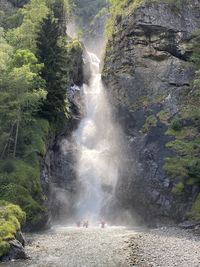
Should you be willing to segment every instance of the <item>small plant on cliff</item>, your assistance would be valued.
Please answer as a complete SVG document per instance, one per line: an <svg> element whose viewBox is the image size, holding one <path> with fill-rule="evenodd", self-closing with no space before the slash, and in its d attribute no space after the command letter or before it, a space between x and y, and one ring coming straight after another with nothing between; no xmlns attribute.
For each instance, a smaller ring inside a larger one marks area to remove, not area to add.
<svg viewBox="0 0 200 267"><path fill-rule="evenodd" d="M199 110L200 100L200 61L200 50L199 46L200 36L200 31L196 31L193 42L193 50L192 63L196 70L195 78L190 90L189 94L185 98L185 103L183 102L183 107L180 113L179 117L174 118L170 124L166 133L167 134L172 136L176 139L167 144L167 147L171 149L176 154L172 157L167 159L166 158L165 169L172 177L181 177L185 179L187 184L193 184L200 183L200 164L199 160L200 150L200 136L199 132L200 122L200 114Z"/></svg>
<svg viewBox="0 0 200 267"><path fill-rule="evenodd" d="M111 14L110 18L107 23L106 28L106 34L109 39L111 38L115 30L115 25L120 22L122 17L127 15L139 6L144 0L109 0L110 4L110 14Z"/></svg>
<svg viewBox="0 0 200 267"><path fill-rule="evenodd" d="M200 221L200 194L199 194L196 199L194 203L190 212L187 213L189 214L187 214L190 219L192 219Z"/></svg>
<svg viewBox="0 0 200 267"><path fill-rule="evenodd" d="M143 132L145 132L145 133L149 131L151 127L155 127L157 124L157 119L154 115L150 115L152 116L147 117L146 121L143 127Z"/></svg>
<svg viewBox="0 0 200 267"><path fill-rule="evenodd" d="M174 186L172 190L172 193L176 195L177 196L182 196L183 195L184 185L182 182L180 182Z"/></svg>

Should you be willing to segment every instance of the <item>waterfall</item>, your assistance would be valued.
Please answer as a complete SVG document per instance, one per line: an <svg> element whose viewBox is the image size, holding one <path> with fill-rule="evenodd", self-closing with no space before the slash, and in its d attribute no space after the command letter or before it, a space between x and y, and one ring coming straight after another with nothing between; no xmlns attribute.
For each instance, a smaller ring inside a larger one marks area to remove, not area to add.
<svg viewBox="0 0 200 267"><path fill-rule="evenodd" d="M118 153L118 132L117 128L112 121L112 116L111 111L103 84L102 85L101 75L99 69L100 61L97 56L91 53L88 53L90 60L92 74L88 85L84 84L83 89L83 100L85 111L84 116L80 123L78 129L74 132L73 137L76 145L77 175L79 191L78 199L76 205L76 213L78 219L87 218L94 221L101 219L102 208L106 206L109 200L114 193L115 186L118 178L118 168L119 164Z"/></svg>

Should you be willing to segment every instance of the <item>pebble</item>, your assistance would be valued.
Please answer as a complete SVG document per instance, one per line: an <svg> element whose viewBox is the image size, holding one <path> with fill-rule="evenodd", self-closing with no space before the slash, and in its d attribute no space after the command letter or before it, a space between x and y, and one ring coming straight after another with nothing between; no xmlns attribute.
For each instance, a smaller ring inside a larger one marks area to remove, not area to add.
<svg viewBox="0 0 200 267"><path fill-rule="evenodd" d="M200 236L195 234L190 230L185 230L174 227L166 227L162 228L154 229L143 232L138 235L134 236L130 242L136 244L137 248L133 252L134 258L136 255L136 261L135 266L140 267L176 267L200 267L200 261L199 263L200 255Z"/></svg>

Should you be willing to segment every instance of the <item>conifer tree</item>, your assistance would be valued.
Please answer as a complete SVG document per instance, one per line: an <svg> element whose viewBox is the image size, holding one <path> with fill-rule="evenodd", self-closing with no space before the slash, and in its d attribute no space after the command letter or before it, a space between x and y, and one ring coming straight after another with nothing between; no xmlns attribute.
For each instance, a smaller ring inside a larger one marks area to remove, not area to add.
<svg viewBox="0 0 200 267"><path fill-rule="evenodd" d="M42 115L55 125L57 127L61 125L67 114L66 92L68 79L67 60L67 52L66 43L63 37L60 37L60 29L58 20L56 20L52 14L49 14L47 18L43 20L42 26L38 38L37 43L39 60L44 63L44 68L42 74L42 78L46 79L46 85L48 93L42 109Z"/></svg>

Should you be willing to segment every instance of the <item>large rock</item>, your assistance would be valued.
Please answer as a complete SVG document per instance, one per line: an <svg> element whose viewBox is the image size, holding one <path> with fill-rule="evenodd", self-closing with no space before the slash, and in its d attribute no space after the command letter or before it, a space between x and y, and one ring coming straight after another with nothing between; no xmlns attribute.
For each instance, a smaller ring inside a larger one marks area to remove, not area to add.
<svg viewBox="0 0 200 267"><path fill-rule="evenodd" d="M9 250L8 254L7 254L1 258L1 261L7 261L23 259L27 259L28 257L26 253L25 252L24 246L17 240L15 239L10 241L9 242L10 246L10 250Z"/></svg>
<svg viewBox="0 0 200 267"><path fill-rule="evenodd" d="M163 170L165 159L173 153L164 146L171 138L165 134L167 128L165 123L159 118L158 113L163 110L168 113L170 119L178 113L182 97L189 88L194 76L192 65L188 62L192 52L190 45L193 34L200 26L200 0L191 1L185 0L182 7L178 8L174 5L156 1L151 2L147 1L134 11L125 17L118 17L112 39L107 44L103 74L103 79L107 87L116 118L124 130L126 147L126 155L121 177L117 186L116 195L123 205L133 207L148 221L164 218L180 220L184 218L187 210L191 205L193 198L192 192L194 191L191 186L188 190L188 197L180 202L172 193L173 181ZM149 120L149 125L144 123Z"/></svg>

